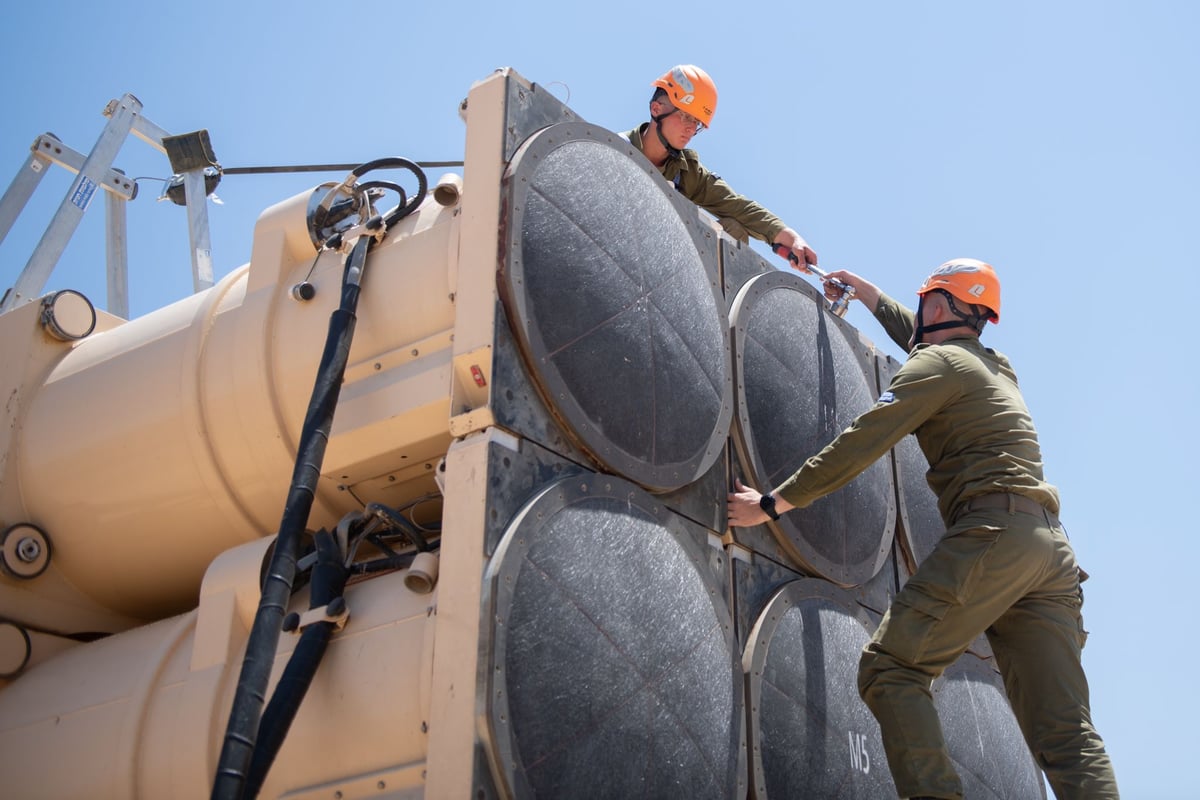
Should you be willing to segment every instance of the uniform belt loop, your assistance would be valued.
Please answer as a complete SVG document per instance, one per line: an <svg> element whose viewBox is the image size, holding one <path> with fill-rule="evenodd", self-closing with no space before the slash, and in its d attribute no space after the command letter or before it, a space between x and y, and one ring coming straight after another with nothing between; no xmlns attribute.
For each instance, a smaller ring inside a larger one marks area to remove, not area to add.
<svg viewBox="0 0 1200 800"><path fill-rule="evenodd" d="M1051 527L1059 527L1060 523L1056 514L1040 503L1030 498L1010 492L995 492L987 494L975 496L962 504L953 518L955 521L965 513L972 510L987 508L1007 510L1009 514L1022 513L1040 517Z"/></svg>

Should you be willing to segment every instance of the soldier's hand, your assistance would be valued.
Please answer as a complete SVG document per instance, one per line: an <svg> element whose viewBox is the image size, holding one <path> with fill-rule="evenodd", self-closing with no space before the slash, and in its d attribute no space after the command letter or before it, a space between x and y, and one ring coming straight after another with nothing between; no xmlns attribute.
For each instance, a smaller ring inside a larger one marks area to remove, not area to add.
<svg viewBox="0 0 1200 800"><path fill-rule="evenodd" d="M790 261L794 268L803 273L812 274L808 267L810 265L817 265L818 261L817 255L803 238L797 232L790 228L785 228L774 236L772 247L775 252Z"/></svg>
<svg viewBox="0 0 1200 800"><path fill-rule="evenodd" d="M727 499L727 509L729 525L735 527L743 527L762 524L769 519L768 515L759 505L762 494L742 484L741 479L735 479L735 491L728 494Z"/></svg>

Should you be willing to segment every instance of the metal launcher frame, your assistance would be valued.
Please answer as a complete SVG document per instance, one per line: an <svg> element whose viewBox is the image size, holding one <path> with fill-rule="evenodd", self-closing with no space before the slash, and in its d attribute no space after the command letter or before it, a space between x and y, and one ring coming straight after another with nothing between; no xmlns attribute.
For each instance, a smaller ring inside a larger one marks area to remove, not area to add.
<svg viewBox="0 0 1200 800"><path fill-rule="evenodd" d="M255 793L294 800L369 798L895 796L877 727L853 687L858 650L936 532L919 451L906 445L823 502L761 528L728 530L724 499L735 475L761 487L825 443L872 402L895 367L803 280L742 247L669 185L622 137L582 120L546 91L506 68L473 85L460 111L467 124L464 166L379 237L365 257L354 332L297 562L297 579L270 660L269 696L276 697L309 629L328 625L329 640L284 736L260 730L257 745L279 738ZM131 321L65 291L32 303L93 188L109 189L111 231L123 226L117 208L132 191L110 163L129 130L163 143L127 95L87 160L42 137L0 210L7 226L53 157L80 175L0 315L0 710L0 781L20 798L196 798L209 796L257 615L322 351L350 259L313 232L332 206L326 185L266 208L256 224L251 260L206 288L204 258L192 261L198 293ZM934 686L970 795L1042 799L1041 778L1017 730L984 641ZM338 597L316 599L330 546L352 576ZM207 142L191 138L186 200L202 199ZM339 235L378 231L364 220Z"/></svg>

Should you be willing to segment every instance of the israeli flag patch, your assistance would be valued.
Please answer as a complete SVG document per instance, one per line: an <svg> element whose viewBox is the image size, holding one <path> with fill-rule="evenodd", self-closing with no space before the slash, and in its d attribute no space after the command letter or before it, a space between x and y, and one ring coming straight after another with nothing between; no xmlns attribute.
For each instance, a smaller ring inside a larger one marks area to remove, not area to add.
<svg viewBox="0 0 1200 800"><path fill-rule="evenodd" d="M884 392L879 398L878 402L883 403L890 403L894 401L895 397L892 391L889 390Z"/></svg>

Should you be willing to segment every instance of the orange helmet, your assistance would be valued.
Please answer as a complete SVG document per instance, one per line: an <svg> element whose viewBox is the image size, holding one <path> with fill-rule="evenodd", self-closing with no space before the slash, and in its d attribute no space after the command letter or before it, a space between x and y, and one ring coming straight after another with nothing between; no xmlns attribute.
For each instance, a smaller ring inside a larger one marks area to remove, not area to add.
<svg viewBox="0 0 1200 800"><path fill-rule="evenodd" d="M653 86L663 89L675 108L692 115L707 127L711 126L717 103L717 91L714 83L705 71L694 65L678 65L653 82Z"/></svg>
<svg viewBox="0 0 1200 800"><path fill-rule="evenodd" d="M936 290L942 290L965 303L985 306L991 312L988 318L994 323L998 323L1000 308L1000 284L992 266L979 260L970 258L958 258L943 263L929 276L917 291L918 296Z"/></svg>

